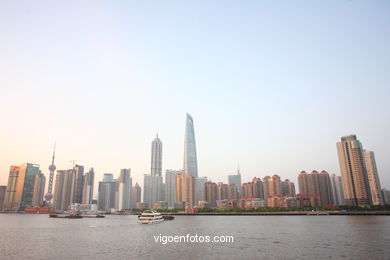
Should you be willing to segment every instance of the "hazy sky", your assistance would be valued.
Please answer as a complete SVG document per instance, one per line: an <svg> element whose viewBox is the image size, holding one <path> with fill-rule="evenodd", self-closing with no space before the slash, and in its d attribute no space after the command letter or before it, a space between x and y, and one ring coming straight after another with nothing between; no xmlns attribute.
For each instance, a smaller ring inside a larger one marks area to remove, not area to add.
<svg viewBox="0 0 390 260"><path fill-rule="evenodd" d="M157 131L163 143L163 169L181 169L183 165L185 118L187 112L194 117L199 174L215 181L227 182L227 175L236 172L239 162L244 181L273 174L296 181L299 171L323 170L340 175L335 143L344 135L357 134L365 149L375 151L382 187L390 188L390 99L390 1L258 1L0 1L0 184L7 184L10 165L31 162L39 164L47 176L53 145L57 141L57 169L71 168L73 159L87 168L94 167L98 183L104 173L114 173L117 178L121 168L131 168L134 181L142 183L143 175L150 172L151 143Z"/></svg>

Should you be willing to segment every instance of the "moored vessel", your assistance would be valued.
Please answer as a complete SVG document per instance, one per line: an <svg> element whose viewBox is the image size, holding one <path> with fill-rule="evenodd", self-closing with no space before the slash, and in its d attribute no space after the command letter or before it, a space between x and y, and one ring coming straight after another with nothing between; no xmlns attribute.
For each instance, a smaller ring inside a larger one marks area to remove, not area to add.
<svg viewBox="0 0 390 260"><path fill-rule="evenodd" d="M166 220L173 220L175 217L171 215L163 215L163 219Z"/></svg>

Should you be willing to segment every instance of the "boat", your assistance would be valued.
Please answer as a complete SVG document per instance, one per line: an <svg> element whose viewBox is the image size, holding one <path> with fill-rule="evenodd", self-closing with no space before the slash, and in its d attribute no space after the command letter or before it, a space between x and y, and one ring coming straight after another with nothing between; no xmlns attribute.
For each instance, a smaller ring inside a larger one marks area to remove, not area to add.
<svg viewBox="0 0 390 260"><path fill-rule="evenodd" d="M96 215L82 215L83 218L105 218L105 216L103 215L98 215L100 214Z"/></svg>
<svg viewBox="0 0 390 260"><path fill-rule="evenodd" d="M105 216L103 215L81 215L77 214L63 215L54 214L50 214L49 217L52 218L66 218L71 219L88 218L105 218Z"/></svg>
<svg viewBox="0 0 390 260"><path fill-rule="evenodd" d="M62 215L54 214L50 214L49 217L52 218L60 218L75 219L79 219L84 217L78 214Z"/></svg>
<svg viewBox="0 0 390 260"><path fill-rule="evenodd" d="M163 215L163 219L166 220L173 220L175 217L171 215Z"/></svg>
<svg viewBox="0 0 390 260"><path fill-rule="evenodd" d="M49 207L40 206L37 206L33 207L29 207L25 208L24 212L27 214L55 214L55 211L48 208Z"/></svg>
<svg viewBox="0 0 390 260"><path fill-rule="evenodd" d="M144 224L154 224L163 222L164 220L163 216L160 213L153 210L145 210L139 217L139 223Z"/></svg>

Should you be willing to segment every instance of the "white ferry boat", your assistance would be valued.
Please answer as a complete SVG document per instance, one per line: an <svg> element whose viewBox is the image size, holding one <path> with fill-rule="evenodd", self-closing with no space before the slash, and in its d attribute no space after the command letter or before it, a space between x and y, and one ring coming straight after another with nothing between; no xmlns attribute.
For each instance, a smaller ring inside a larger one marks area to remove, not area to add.
<svg viewBox="0 0 390 260"><path fill-rule="evenodd" d="M139 223L144 224L151 224L160 223L164 221L163 216L158 212L151 210L147 210L143 212L142 215L139 216Z"/></svg>

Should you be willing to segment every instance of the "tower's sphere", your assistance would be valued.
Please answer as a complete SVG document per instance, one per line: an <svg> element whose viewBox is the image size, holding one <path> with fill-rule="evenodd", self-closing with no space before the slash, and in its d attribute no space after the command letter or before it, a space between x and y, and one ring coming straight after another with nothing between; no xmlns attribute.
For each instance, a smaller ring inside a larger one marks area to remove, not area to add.
<svg viewBox="0 0 390 260"><path fill-rule="evenodd" d="M45 194L45 200L47 201L51 201L53 197L53 194L49 193Z"/></svg>
<svg viewBox="0 0 390 260"><path fill-rule="evenodd" d="M56 170L56 166L53 164L49 166L49 171L55 171Z"/></svg>

